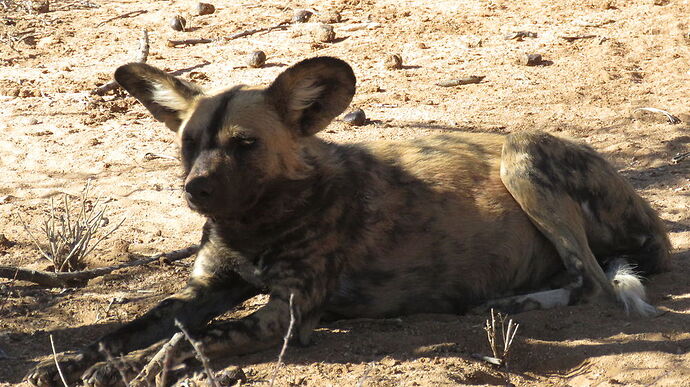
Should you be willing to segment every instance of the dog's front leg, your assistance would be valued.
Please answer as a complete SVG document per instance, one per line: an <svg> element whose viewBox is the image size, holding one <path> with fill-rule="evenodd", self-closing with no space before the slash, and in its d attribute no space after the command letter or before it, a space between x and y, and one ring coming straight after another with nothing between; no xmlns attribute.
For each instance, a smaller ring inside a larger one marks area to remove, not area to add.
<svg viewBox="0 0 690 387"><path fill-rule="evenodd" d="M85 370L95 363L106 359L101 348L114 357L147 347L159 341L170 337L176 332L175 319L191 329L199 329L214 317L228 310L259 292L259 288L243 279L240 275L232 270L232 266L223 264L231 257L219 257L217 249L211 244L203 244L195 264L195 268L186 287L181 291L164 300L148 312L129 323L106 335L80 351L60 354L57 359L68 383L76 382ZM53 359L49 359L38 364L27 376L27 381L36 386L51 386L60 384L57 368ZM129 368L136 369L140 362L133 362ZM100 385L109 385L103 376ZM93 379L94 373L89 373L88 378ZM232 252L224 251L224 255Z"/></svg>

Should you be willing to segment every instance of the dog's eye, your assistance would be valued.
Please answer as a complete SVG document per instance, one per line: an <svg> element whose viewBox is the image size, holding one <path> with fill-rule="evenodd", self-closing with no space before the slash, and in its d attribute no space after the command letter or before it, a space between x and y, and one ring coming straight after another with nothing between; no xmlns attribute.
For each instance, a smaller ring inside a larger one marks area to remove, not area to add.
<svg viewBox="0 0 690 387"><path fill-rule="evenodd" d="M238 143L243 147L250 147L254 145L257 141L257 139L256 138L252 138L248 137L246 138L240 138L238 139Z"/></svg>

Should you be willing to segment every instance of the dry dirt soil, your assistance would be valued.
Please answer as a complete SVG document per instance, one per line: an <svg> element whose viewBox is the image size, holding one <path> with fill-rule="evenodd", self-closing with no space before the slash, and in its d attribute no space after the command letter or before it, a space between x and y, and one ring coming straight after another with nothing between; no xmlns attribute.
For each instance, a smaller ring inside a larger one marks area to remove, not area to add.
<svg viewBox="0 0 690 387"><path fill-rule="evenodd" d="M331 55L345 59L354 67L359 87L352 106L364 109L370 121L357 128L337 120L321 136L343 142L412 137L453 130L501 133L538 129L574 138L602 151L660 213L667 224L674 247L672 270L648 279L649 299L667 313L652 319L629 318L611 306L586 305L512 315L520 324L507 375L471 355L490 353L482 326L485 315L422 315L390 320L341 321L318 327L313 346L289 348L275 384L295 386L368 386L505 385L506 377L519 386L690 386L690 158L672 162L675 155L690 151L690 107L687 100L690 77L690 2L686 0L609 0L559 1L459 0L239 1L217 2L215 14L196 16L194 1L76 0L52 2L48 13L28 12L27 1L1 0L0 13L0 232L8 238L0 246L0 264L46 269L17 215L21 214L33 230L40 228L51 198L78 197L89 179L95 195L107 202L110 224L126 219L87 261L89 269L190 246L199 239L202 219L187 208L181 196L181 170L176 160L155 155L177 156L173 135L135 100L119 91L95 98L88 92L110 79L114 69L136 57L143 28L150 32L150 63L212 88L239 84L266 84L289 65L310 56ZM191 258L169 264L160 263L117 271L77 289L47 289L19 281L0 280L0 385L17 385L36 361L49 359L51 334L59 351L78 348L144 311L183 286L192 262ZM266 385L272 374L279 347L256 354L228 359L212 364L216 370L239 365L247 375L246 385ZM299 7L318 12L309 22L231 40L223 39L242 31L286 22ZM337 36L334 42L317 42L313 33L318 21L331 22ZM436 83L474 75L486 77L480 83L443 88ZM264 50L269 58L264 68L247 68L247 57L255 50ZM178 13L187 19L187 32L173 31L167 21ZM211 38L210 44L168 46L168 40ZM402 69L390 70L382 65L388 54L401 54ZM661 108L682 120L672 125L663 114L638 111L642 107ZM541 54L543 61L538 67L519 63L525 54ZM537 34L519 39L507 39L520 30ZM245 313L263 300L255 299L235 313ZM122 18L109 19L133 11L145 11Z"/></svg>

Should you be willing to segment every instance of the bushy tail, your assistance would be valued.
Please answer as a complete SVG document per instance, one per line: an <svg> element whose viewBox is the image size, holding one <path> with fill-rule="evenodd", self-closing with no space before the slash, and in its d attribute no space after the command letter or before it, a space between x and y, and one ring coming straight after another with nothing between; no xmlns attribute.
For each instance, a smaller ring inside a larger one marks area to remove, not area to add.
<svg viewBox="0 0 690 387"><path fill-rule="evenodd" d="M612 284L618 299L623 305L627 315L634 314L645 317L650 317L658 315L659 311L653 306L647 303L645 289L642 283L642 277L637 274L633 266L628 263L625 259L616 259L608 265L607 275Z"/></svg>

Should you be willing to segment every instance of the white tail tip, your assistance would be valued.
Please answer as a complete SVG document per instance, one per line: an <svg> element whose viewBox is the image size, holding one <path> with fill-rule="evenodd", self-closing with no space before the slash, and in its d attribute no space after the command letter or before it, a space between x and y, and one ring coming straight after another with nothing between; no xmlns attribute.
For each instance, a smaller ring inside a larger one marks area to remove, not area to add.
<svg viewBox="0 0 690 387"><path fill-rule="evenodd" d="M646 296L645 289L641 281L642 277L635 272L632 266L622 259L612 263L607 273L618 299L622 303L627 314L636 314L643 317L652 317L658 315L659 311L653 306L646 302Z"/></svg>

